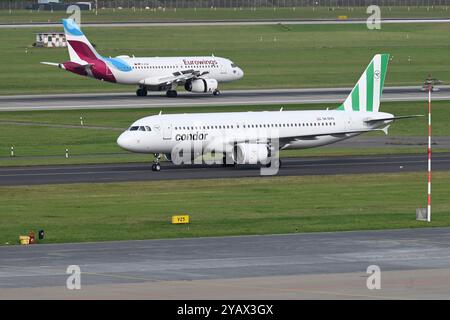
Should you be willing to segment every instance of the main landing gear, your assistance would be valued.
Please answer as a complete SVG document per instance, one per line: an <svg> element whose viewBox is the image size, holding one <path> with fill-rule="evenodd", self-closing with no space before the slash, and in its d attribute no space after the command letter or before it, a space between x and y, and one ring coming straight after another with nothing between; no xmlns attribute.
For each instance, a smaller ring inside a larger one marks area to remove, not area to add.
<svg viewBox="0 0 450 320"><path fill-rule="evenodd" d="M222 167L232 167L236 166L236 162L234 160L231 156L226 154L227 153L223 153L222 162Z"/></svg>
<svg viewBox="0 0 450 320"><path fill-rule="evenodd" d="M154 154L154 162L152 166L152 171L157 171L158 173L161 169L161 166L159 162L160 158L160 154Z"/></svg>
<svg viewBox="0 0 450 320"><path fill-rule="evenodd" d="M169 90L166 92L166 96L172 98L178 97L177 96L177 91L175 90Z"/></svg>
<svg viewBox="0 0 450 320"><path fill-rule="evenodd" d="M136 91L136 95L141 97L146 96L147 96L147 89L145 87L141 87Z"/></svg>
<svg viewBox="0 0 450 320"><path fill-rule="evenodd" d="M217 89L216 88L213 92L213 95L217 96L220 95L220 91Z"/></svg>
<svg viewBox="0 0 450 320"><path fill-rule="evenodd" d="M278 168L281 168L282 167L282 163L280 159L274 161L278 161ZM272 163L270 162L265 165L267 169L268 168L272 166ZM276 166L277 166L277 164L273 164Z"/></svg>

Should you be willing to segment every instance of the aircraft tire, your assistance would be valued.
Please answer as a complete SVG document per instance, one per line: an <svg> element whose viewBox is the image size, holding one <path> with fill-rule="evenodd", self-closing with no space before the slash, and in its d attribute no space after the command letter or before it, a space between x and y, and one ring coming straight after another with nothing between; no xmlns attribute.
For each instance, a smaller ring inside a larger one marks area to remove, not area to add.
<svg viewBox="0 0 450 320"><path fill-rule="evenodd" d="M147 90L142 88L139 88L138 90L137 88L136 95L141 97L143 96L147 96Z"/></svg>
<svg viewBox="0 0 450 320"><path fill-rule="evenodd" d="M166 92L166 96L172 98L178 97L177 96L177 91L175 90L169 90Z"/></svg>
<svg viewBox="0 0 450 320"><path fill-rule="evenodd" d="M278 168L281 168L282 167L282 163L280 159L278 159ZM270 166L271 168L271 162L270 162L266 164L265 163L265 167L269 168Z"/></svg>

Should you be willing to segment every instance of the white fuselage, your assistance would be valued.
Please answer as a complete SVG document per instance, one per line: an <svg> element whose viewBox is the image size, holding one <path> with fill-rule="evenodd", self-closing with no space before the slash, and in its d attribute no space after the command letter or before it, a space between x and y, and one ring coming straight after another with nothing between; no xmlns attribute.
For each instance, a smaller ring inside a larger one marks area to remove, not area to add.
<svg viewBox="0 0 450 320"><path fill-rule="evenodd" d="M379 112L351 112L332 110L328 111L280 111L248 112L216 113L205 113L156 115L143 118L134 122L128 130L121 134L117 141L119 146L129 151L143 153L159 153L170 154L176 147L194 151L200 147L203 150L213 150L217 152L231 152L234 144L239 143L265 143L279 139L278 149L299 149L316 147L333 143L352 137L366 131L385 126L391 121L382 121L370 124L364 120L390 118L391 114Z"/></svg>
<svg viewBox="0 0 450 320"><path fill-rule="evenodd" d="M114 58L124 61L123 67L117 62L115 66L111 63L108 64L117 82L123 84L141 85L145 84L151 89L151 85L155 85L166 77L168 78L175 73L191 70L198 71L204 78L215 79L218 83L238 80L242 78L244 74L241 68L228 59L217 57L165 57L139 58L123 56Z"/></svg>

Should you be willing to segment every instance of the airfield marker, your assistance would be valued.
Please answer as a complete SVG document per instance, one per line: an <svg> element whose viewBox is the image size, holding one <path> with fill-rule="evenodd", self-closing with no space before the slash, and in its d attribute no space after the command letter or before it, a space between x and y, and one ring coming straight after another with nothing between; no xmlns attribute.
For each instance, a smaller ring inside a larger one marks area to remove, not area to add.
<svg viewBox="0 0 450 320"><path fill-rule="evenodd" d="M432 86L430 84L429 88L428 93L428 193L427 214L427 221L430 222L431 220L431 167L431 159L432 155L431 138L431 106L431 91Z"/></svg>
<svg viewBox="0 0 450 320"><path fill-rule="evenodd" d="M442 81L432 78L430 73L424 84L423 88L428 90L428 151L427 149L428 157L428 178L427 185L428 189L427 206L427 222L431 222L431 199L432 165L432 146L431 142L432 132L432 110L431 97L431 93L435 85L442 83Z"/></svg>

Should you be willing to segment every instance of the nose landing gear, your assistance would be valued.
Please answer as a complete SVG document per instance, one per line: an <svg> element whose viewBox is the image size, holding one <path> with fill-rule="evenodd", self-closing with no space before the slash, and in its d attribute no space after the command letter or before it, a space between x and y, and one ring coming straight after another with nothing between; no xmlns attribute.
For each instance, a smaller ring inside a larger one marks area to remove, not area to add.
<svg viewBox="0 0 450 320"><path fill-rule="evenodd" d="M157 171L158 173L161 169L161 166L159 162L161 156L159 155L161 154L154 154L154 163L152 165L152 171Z"/></svg>

